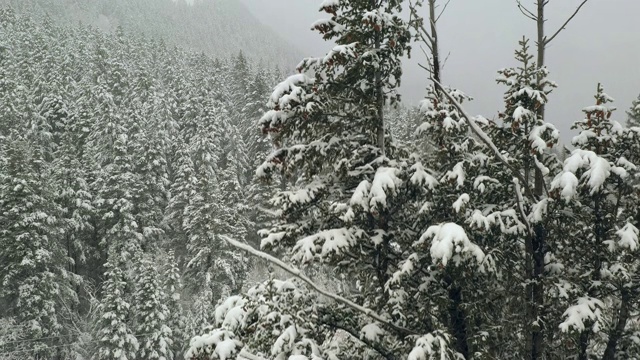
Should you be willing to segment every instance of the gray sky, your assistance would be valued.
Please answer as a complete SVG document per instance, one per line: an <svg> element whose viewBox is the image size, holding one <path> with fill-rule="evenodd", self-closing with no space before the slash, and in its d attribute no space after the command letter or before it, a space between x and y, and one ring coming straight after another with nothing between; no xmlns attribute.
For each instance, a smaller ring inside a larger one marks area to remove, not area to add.
<svg viewBox="0 0 640 360"><path fill-rule="evenodd" d="M614 105L619 109L613 117L621 122L627 121L625 112L640 91L640 0L590 0L565 31L554 40L547 51L547 64L551 72L550 78L558 83L559 88L551 95L547 118L560 129L564 141L568 143L573 135L569 130L573 121L582 118L581 108L592 104L597 82L603 82L606 92L616 100ZM476 99L466 106L473 113L492 118L503 108L502 97L505 88L495 83L496 70L515 65L513 53L523 35L535 38L535 23L523 17L514 5L516 0L453 0L438 24L442 52L450 55L444 69L443 79L446 84L460 89ZM318 34L309 30L310 24L325 15L317 11L321 0L241 0L263 22L300 49L305 56L321 56L332 46L323 41ZM412 54L412 60L406 63L402 92L405 102L416 103L423 97L427 82L426 73L416 65L417 60L423 62L424 56L416 47ZM581 0L553 0L549 6L547 32L552 33L573 11ZM532 4L534 0L522 0L526 4Z"/></svg>

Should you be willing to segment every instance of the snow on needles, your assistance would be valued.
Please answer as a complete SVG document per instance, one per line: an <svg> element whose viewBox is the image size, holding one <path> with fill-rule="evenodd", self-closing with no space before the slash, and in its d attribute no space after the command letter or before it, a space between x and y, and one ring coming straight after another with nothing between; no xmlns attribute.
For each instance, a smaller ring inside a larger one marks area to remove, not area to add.
<svg viewBox="0 0 640 360"><path fill-rule="evenodd" d="M318 256L322 258L335 254L340 254L352 246L356 243L356 236L350 229L344 228L325 230L311 236L306 237L298 241L293 249L294 253L292 257L293 261L305 263L313 260Z"/></svg>
<svg viewBox="0 0 640 360"><path fill-rule="evenodd" d="M381 328L379 323L370 323L362 328L360 332L360 335L361 339L365 339L372 342L380 340L378 339L385 334L385 331Z"/></svg>
<svg viewBox="0 0 640 360"><path fill-rule="evenodd" d="M371 195L370 204L371 208L374 209L382 207L383 208L387 207L387 190L394 194L396 189L402 182L397 176L399 170L395 168L381 167L377 171L372 183L370 191L370 197Z"/></svg>
<svg viewBox="0 0 640 360"><path fill-rule="evenodd" d="M617 243L619 247L627 249L631 251L635 251L638 246L638 237L640 233L637 227L630 223L627 223L624 227L616 231L616 235L618 235L620 239ZM615 244L609 243L610 250L613 250Z"/></svg>
<svg viewBox="0 0 640 360"><path fill-rule="evenodd" d="M565 160L564 165L563 172L554 179L551 184L552 191L556 189L561 192L561 196L565 201L569 201L577 192L577 188L581 181L586 183L592 195L601 190L605 182L613 173L624 179L627 175L627 171L622 167L615 166L592 151L577 149L572 152L570 157ZM576 175L581 168L588 169L582 175L579 181Z"/></svg>
<svg viewBox="0 0 640 360"><path fill-rule="evenodd" d="M195 359L202 358L203 355L207 355L209 358L223 360L228 360L235 359L241 350L243 345L239 340L236 340L234 335L230 331L223 329L214 329L209 334L194 337L190 342L190 348L185 354L185 359Z"/></svg>
<svg viewBox="0 0 640 360"><path fill-rule="evenodd" d="M460 258L456 254L468 254L476 259L479 264L484 258L484 253L479 247L470 241L464 229L460 226L454 223L443 223L445 224L436 225L429 227L425 233L421 237L414 245L419 245L425 243L428 239L432 239L430 251L431 256L434 263L440 260L445 267L450 259L454 259L456 264L460 262Z"/></svg>
<svg viewBox="0 0 640 360"><path fill-rule="evenodd" d="M425 335L417 339L416 344L408 356L407 360L425 360L436 359L445 360L459 358L446 350L449 348L449 336L443 333L438 332L434 332Z"/></svg>
<svg viewBox="0 0 640 360"><path fill-rule="evenodd" d="M337 7L338 7L340 3L339 0L323 0L323 1L320 6L320 10L322 10L326 8Z"/></svg>
<svg viewBox="0 0 640 360"><path fill-rule="evenodd" d="M566 319L559 326L563 332L568 332L572 329L582 332L586 329L585 322L588 321L592 323L593 330L597 332L602 319L602 314L601 309L605 307L604 303L602 301L595 298L587 297L582 297L578 299L578 304L570 307L565 311L563 315Z"/></svg>

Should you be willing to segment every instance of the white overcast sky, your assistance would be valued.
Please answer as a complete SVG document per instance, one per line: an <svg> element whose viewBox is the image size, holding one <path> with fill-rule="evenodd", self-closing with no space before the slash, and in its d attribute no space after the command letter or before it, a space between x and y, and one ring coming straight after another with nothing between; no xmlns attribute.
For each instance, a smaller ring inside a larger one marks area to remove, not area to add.
<svg viewBox="0 0 640 360"><path fill-rule="evenodd" d="M606 92L616 100L616 120L626 122L626 111L640 91L640 0L590 0L562 34L549 46L546 62L551 72L550 78L558 83L559 88L551 95L547 118L561 130L563 140L568 143L573 135L569 129L573 121L582 118L581 108L592 104L597 82L603 82ZM444 69L443 79L446 84L460 89L476 99L467 106L471 112L492 118L503 108L502 97L504 88L494 82L497 69L515 65L512 54L523 35L535 38L535 23L523 17L515 5L515 0L453 0L438 24L442 52L450 55ZM325 15L317 11L321 0L241 0L261 21L298 48L306 56L320 56L332 47L318 35L310 30L310 24ZM424 60L420 49L414 49L411 60L405 66L402 93L406 102L417 103L424 95L427 75L414 62ZM581 0L551 0L548 11L547 33L552 33L573 11ZM534 0L522 0L526 4L533 4Z"/></svg>

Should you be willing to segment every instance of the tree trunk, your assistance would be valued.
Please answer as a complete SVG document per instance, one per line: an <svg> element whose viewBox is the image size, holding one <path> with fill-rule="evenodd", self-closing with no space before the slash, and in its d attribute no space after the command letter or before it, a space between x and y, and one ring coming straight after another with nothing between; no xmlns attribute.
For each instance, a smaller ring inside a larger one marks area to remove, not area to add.
<svg viewBox="0 0 640 360"><path fill-rule="evenodd" d="M431 36L432 42L431 46L433 61L433 76L434 80L441 84L441 68L438 44L438 35L436 25L436 15L435 8L436 0L429 0L430 22Z"/></svg>
<svg viewBox="0 0 640 360"><path fill-rule="evenodd" d="M383 157L385 154L385 134L384 111L384 105L385 101L380 70L378 69L375 74L375 86L378 123L377 126L377 145ZM381 33L379 30L375 36L374 47L379 57L379 51L381 47ZM377 0L371 0L371 10L374 10L377 6Z"/></svg>
<svg viewBox="0 0 640 360"><path fill-rule="evenodd" d="M623 335L630 313L629 305L630 299L630 295L627 291L623 289L621 297L621 302L618 320L616 326L611 333L602 359L605 360L614 360L615 358L616 350L618 342Z"/></svg>
<svg viewBox="0 0 640 360"><path fill-rule="evenodd" d="M449 311L451 331L455 338L455 350L461 354L462 354L464 359L469 359L469 352L466 322L466 316L462 308L462 295L461 288L451 283L448 293L450 302L448 311Z"/></svg>
<svg viewBox="0 0 640 360"><path fill-rule="evenodd" d="M537 360L542 357L544 350L544 320L541 311L544 305L544 287L543 283L544 263L544 257L546 249L546 229L542 223L537 223L534 228L534 235L532 240L531 249L533 252L533 269L532 280L533 282L529 315L529 324L535 323L537 326L531 326L529 348L530 360ZM546 45L544 31L544 12L547 0L537 0L537 64L538 68L544 67ZM534 194L538 199L542 197L544 189L544 177L539 167L535 165ZM544 121L545 112L544 103L538 109L538 117ZM539 88L543 79L540 73L538 75L537 80Z"/></svg>

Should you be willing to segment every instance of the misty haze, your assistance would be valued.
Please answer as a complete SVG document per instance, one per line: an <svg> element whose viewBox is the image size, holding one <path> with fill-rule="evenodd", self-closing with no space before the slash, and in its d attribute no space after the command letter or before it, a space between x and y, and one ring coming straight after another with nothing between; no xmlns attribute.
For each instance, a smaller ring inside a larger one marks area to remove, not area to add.
<svg viewBox="0 0 640 360"><path fill-rule="evenodd" d="M640 2L629 0L0 0L0 360L518 360L640 360L640 37Z"/></svg>

